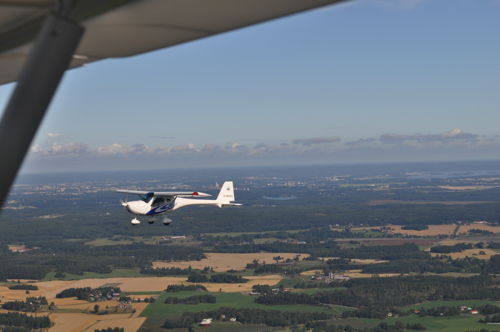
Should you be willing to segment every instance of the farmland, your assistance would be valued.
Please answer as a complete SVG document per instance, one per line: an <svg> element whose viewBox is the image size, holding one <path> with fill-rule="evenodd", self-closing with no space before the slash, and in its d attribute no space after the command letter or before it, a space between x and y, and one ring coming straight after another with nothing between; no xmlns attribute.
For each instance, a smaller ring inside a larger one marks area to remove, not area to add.
<svg viewBox="0 0 500 332"><path fill-rule="evenodd" d="M485 315L465 312L450 317L420 316L413 312L422 308L450 307L453 311L459 306L479 307L484 304L500 305L496 275L500 274L498 254L500 185L498 175L474 177L468 171L464 177L420 177L419 172L408 172L397 165L391 170L378 166L367 169L319 167L312 172L296 172L284 169L263 171L259 176L235 175L234 181L238 184L237 196L245 205L234 209L192 208L176 212L173 223L167 227L158 224L130 227L125 212L120 210L114 188L130 186L123 176L114 178L109 175L93 182L75 182L71 177L64 183L28 184L17 187L7 209L2 210L0 240L0 300L2 304L17 301L17 307L29 298L44 297L49 304L36 309L35 315L49 315L55 331L89 331L111 327L122 327L129 331L167 331L182 319L185 329L202 329L197 326L202 315L217 315L208 331L286 331L308 329L319 332L316 322L323 320L329 325L346 325L371 332L380 324L419 324L429 331L467 331L494 328L478 321ZM55 298L56 294L67 288L120 287L124 299L134 300L127 312L118 312L119 299L102 299L96 302L75 298ZM158 173L135 175L132 186L150 183L161 191L164 181L183 182L182 187L211 191L218 177L207 170L201 178L192 175L180 178L161 173L164 180L158 183ZM207 290L164 292L169 285L187 287L202 286ZM239 317L236 322L221 318L228 313ZM296 197L289 200L273 200L268 197ZM97 303L100 307L101 315L93 312ZM344 172L342 176L332 175L332 170ZM195 304L182 303L192 296ZM24 284L39 287L24 290ZM249 320L249 309L257 321ZM33 207L19 210L18 205Z"/></svg>

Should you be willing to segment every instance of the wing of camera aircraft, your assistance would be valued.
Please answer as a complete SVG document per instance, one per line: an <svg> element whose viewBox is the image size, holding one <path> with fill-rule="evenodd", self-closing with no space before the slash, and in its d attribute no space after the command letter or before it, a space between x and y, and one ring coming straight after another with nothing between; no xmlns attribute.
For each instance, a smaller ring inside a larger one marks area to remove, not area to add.
<svg viewBox="0 0 500 332"><path fill-rule="evenodd" d="M337 3L344 0L132 0L0 0L0 84L18 81L0 122L0 168L2 172L0 179L0 207L4 201L27 151L66 69L81 66L98 60L131 56L210 36L318 7Z"/></svg>

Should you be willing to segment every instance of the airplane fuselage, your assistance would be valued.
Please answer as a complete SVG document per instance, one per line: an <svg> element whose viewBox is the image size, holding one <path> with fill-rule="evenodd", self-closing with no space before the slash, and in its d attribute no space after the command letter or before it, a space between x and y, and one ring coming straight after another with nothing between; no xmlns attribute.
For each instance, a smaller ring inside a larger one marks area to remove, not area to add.
<svg viewBox="0 0 500 332"><path fill-rule="evenodd" d="M216 199L197 198L200 197L208 197L212 195L198 192L149 192L130 190L118 190L122 192L141 195L141 200L137 200L128 202L122 202L122 206L124 206L128 212L137 216L130 222L134 225L139 224L138 216L146 216L151 217L149 223L154 223L154 217L164 214L169 213L184 207L192 205L209 205L216 206L220 208L224 206L236 206L242 204L234 203L234 195L233 182L227 180L223 185ZM163 224L171 224L171 219L164 218ZM198 197L196 198L186 198L186 196L191 197Z"/></svg>
<svg viewBox="0 0 500 332"><path fill-rule="evenodd" d="M221 202L216 200L200 199L193 199L181 198L179 197L167 203L155 206L148 202L142 201L144 200L131 201L124 204L128 212L136 215L155 216L166 213L172 212L180 208L191 205L215 205L220 207Z"/></svg>

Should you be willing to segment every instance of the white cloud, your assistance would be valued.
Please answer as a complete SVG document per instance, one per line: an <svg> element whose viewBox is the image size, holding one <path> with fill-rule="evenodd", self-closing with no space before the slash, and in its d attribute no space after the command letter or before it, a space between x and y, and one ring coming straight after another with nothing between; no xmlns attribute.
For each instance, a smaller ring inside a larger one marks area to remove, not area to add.
<svg viewBox="0 0 500 332"><path fill-rule="evenodd" d="M300 139L274 144L262 142L253 146L248 146L235 142L221 145L209 143L199 146L190 143L175 146L138 144L128 145L116 143L109 145L92 148L83 143L52 143L44 145L32 145L27 164L32 171L124 169L175 167L231 166L242 165L314 163L396 161L425 160L438 160L497 159L500 151L500 136L482 136L456 129L441 133L419 134L404 134L388 133L375 137L367 137L343 143L339 137L320 137Z"/></svg>
<svg viewBox="0 0 500 332"><path fill-rule="evenodd" d="M409 135L393 134L389 134L391 133L381 135L379 139L382 143L389 144L414 143L425 144L444 143L448 143L456 141L471 142L476 142L479 136L475 134L463 132L460 129L456 128L446 132L438 134L415 134Z"/></svg>
<svg viewBox="0 0 500 332"><path fill-rule="evenodd" d="M49 132L47 135L47 137L51 139L56 138L63 137L64 135L59 133L55 133Z"/></svg>
<svg viewBox="0 0 500 332"><path fill-rule="evenodd" d="M334 143L339 142L342 140L338 137L314 137L316 138L312 138L296 139L292 141L294 142L292 143L301 145L308 146L319 144Z"/></svg>

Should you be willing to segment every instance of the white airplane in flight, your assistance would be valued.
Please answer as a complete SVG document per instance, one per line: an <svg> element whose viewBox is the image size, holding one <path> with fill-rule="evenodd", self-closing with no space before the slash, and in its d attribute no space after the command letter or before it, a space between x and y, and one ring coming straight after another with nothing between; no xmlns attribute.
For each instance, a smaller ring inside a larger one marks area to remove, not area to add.
<svg viewBox="0 0 500 332"><path fill-rule="evenodd" d="M138 215L151 217L147 223L153 224L155 220L154 218L162 214L172 212L186 206L193 205L212 205L221 208L225 206L239 206L243 204L233 203L235 199L233 185L233 181L225 181L216 199L195 199L192 197L209 197L213 195L200 192L157 192L126 190L117 190L117 192L122 193L139 195L141 199L136 201L122 202L122 206L124 206L128 212L137 216L131 222L132 225L137 225L141 223L137 218ZM166 217L162 220L164 225L168 225L173 221Z"/></svg>

